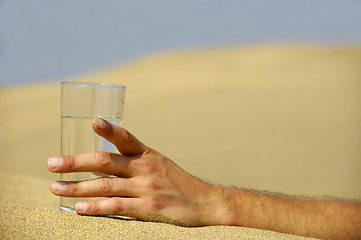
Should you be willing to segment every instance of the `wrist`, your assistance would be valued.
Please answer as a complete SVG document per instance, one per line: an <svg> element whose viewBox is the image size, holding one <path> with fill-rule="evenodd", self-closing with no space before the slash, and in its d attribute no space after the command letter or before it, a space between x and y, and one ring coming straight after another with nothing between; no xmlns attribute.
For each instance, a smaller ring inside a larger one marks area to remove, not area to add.
<svg viewBox="0 0 361 240"><path fill-rule="evenodd" d="M238 226L242 226L241 222L242 202L242 194L240 190L219 185L207 184L208 189L207 189L205 198L207 202L204 202L202 215L204 220L201 224L204 225L215 225Z"/></svg>

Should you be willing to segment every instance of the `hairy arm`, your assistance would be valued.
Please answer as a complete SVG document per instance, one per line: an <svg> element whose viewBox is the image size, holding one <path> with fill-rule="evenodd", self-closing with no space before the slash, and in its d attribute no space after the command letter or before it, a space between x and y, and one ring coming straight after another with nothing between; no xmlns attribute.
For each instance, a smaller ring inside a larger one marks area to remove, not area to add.
<svg viewBox="0 0 361 240"><path fill-rule="evenodd" d="M223 205L227 206L229 218L225 225L233 225L263 229L292 234L325 239L361 239L361 202L352 202L333 200L307 200L288 197L287 196L262 193L236 189L224 188L222 190L224 196Z"/></svg>
<svg viewBox="0 0 361 240"><path fill-rule="evenodd" d="M313 200L302 200L239 189L225 187L206 183L184 171L168 158L145 145L123 128L111 124L104 120L98 118L93 121L93 130L114 144L121 154L101 152L68 156L51 157L48 161L48 169L54 173L87 172L102 172L116 176L108 178L98 178L93 180L81 182L54 182L51 186L51 191L58 196L77 197L109 197L105 200L97 201L78 202L75 207L78 214L89 215L125 215L148 221L168 222L180 225L189 226L225 225L250 227L312 237L335 239L361 239L361 204L341 201Z"/></svg>

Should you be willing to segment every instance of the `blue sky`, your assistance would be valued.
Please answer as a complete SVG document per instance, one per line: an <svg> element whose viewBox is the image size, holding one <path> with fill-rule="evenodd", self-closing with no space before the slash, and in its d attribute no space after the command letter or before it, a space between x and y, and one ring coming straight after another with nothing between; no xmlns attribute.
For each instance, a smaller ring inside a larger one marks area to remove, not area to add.
<svg viewBox="0 0 361 240"><path fill-rule="evenodd" d="M151 54L170 50L231 45L251 45L269 43L293 43L361 46L361 1L355 0L317 0L289 1L273 0L246 1L238 0L193 0L171 1L164 0L142 1L109 0L105 1L95 0L60 1L48 0L0 0L0 84L5 86L44 81L59 81L65 78L103 68L110 65L121 64Z"/></svg>

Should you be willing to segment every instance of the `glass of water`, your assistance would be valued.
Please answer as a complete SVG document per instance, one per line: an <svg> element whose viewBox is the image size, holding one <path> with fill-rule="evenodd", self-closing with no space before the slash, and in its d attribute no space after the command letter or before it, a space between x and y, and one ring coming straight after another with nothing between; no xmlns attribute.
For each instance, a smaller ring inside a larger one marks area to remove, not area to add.
<svg viewBox="0 0 361 240"><path fill-rule="evenodd" d="M113 85L93 83L75 82L61 82L61 155L72 155L100 151L104 151L118 153L114 145L109 142L95 133L91 126L92 119L96 117L102 118L113 124L120 125L123 117L124 104L126 87L119 85ZM85 172L78 172L74 173L60 173L60 181L85 181L101 177L111 177L105 173L95 172L91 173ZM102 198L82 198L60 197L60 209L67 211L74 211L75 202L98 199Z"/></svg>

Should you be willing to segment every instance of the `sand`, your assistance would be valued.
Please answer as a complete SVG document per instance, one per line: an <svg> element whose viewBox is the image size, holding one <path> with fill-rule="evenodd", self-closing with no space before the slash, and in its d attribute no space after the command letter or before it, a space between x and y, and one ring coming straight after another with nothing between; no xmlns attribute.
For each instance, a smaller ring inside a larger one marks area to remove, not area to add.
<svg viewBox="0 0 361 240"><path fill-rule="evenodd" d="M145 58L126 65L117 66L64 80L75 80L123 84L127 86L124 126L145 143L170 157L180 166L196 176L211 182L283 193L318 197L326 195L342 198L361 199L361 152L359 148L361 141L361 48L342 48L318 46L274 46L237 47L183 52L171 52ZM47 158L59 154L60 138L60 85L44 84L0 89L0 110L2 117L0 144L0 209L1 219L0 238L69 238L164 239L284 239L290 237L279 233L253 229L219 226L214 227L188 228L161 223L154 223L98 217L86 217L58 211L58 198L52 195L48 189L50 182L59 177L48 172L45 166Z"/></svg>
<svg viewBox="0 0 361 240"><path fill-rule="evenodd" d="M291 236L286 234L247 228L219 226L188 228L168 224L116 219L112 218L83 216L58 210L58 203L57 198L49 194L47 182L38 178L31 176L25 176L0 174L0 216L2 220L0 223L0 238L3 239L284 239ZM306 239L301 237L294 237L294 239Z"/></svg>

